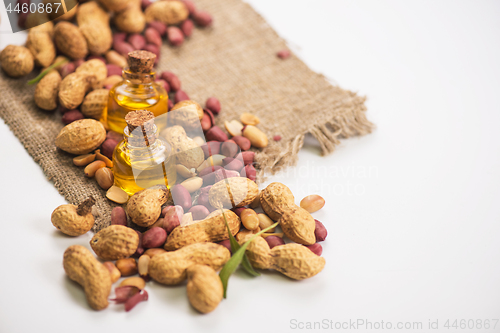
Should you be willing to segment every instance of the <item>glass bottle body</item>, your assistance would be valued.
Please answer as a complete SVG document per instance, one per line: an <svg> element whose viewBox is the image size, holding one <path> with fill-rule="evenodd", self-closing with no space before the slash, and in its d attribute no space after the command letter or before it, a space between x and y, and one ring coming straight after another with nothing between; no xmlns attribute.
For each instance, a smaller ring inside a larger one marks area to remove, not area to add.
<svg viewBox="0 0 500 333"><path fill-rule="evenodd" d="M148 145L135 145L128 132L128 127L124 132L125 138L115 149L113 155L113 164L114 184L122 189L130 195L144 189L159 185L164 185L169 188L175 184L177 175L174 161L175 157L172 155L168 144L161 139L157 139L152 143Z"/></svg>
<svg viewBox="0 0 500 333"><path fill-rule="evenodd" d="M124 119L126 114L131 111L140 110L147 110L152 112L155 117L168 112L168 94L162 86L154 82L155 76L155 72L147 73L135 73L125 68L123 72L124 81L118 83L110 90L106 114L101 120L107 122L108 129L123 134L123 130L127 125Z"/></svg>

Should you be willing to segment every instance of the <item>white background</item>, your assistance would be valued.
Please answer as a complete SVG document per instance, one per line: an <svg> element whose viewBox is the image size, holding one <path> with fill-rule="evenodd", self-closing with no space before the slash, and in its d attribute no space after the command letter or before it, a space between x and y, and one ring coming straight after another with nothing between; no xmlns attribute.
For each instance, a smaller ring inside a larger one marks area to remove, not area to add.
<svg viewBox="0 0 500 333"><path fill-rule="evenodd" d="M447 319L485 320L500 319L500 103L498 98L500 89L500 3L496 1L342 1L326 0L288 1L250 0L252 4L290 44L293 50L314 70L323 73L341 86L367 96L368 118L378 126L372 135L345 140L332 155L320 158L318 145L311 138L300 153L299 165L282 175L270 177L269 181L282 181L292 189L298 202L306 194L319 193L326 199L325 209L313 215L327 226L330 235L323 244L327 266L317 277L301 282L292 281L275 272L252 279L240 272L231 278L227 298L210 315L199 315L189 306L184 286L168 287L148 283L150 299L126 314L120 305L111 305L106 311L96 312L89 309L81 289L67 279L62 268L62 253L71 244L89 245L90 234L75 238L64 237L50 223L51 210L65 202L4 123L0 125L2 191L0 195L2 225L0 291L0 332L280 332L295 332L292 320L303 323L326 320L337 322L362 319L375 323L422 322L425 333L429 322L439 320L439 332L454 332L443 327ZM22 43L25 36L1 34L0 48L11 42ZM467 332L500 332L500 322L495 329L457 330ZM364 325L355 331L365 331Z"/></svg>

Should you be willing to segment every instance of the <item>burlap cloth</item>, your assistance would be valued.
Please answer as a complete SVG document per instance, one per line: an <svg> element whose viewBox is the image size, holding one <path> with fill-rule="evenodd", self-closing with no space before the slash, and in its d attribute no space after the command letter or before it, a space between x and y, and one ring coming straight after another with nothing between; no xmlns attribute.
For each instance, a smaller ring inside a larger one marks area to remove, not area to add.
<svg viewBox="0 0 500 333"><path fill-rule="evenodd" d="M209 96L216 96L221 101L222 111L217 118L218 125L222 127L224 120L238 119L241 112L250 112L259 116L261 120L259 126L270 138L269 146L255 155L260 177L264 172L273 173L282 167L294 164L306 134L311 133L319 142L324 154L332 153L340 138L368 134L373 126L365 117L365 98L330 84L323 76L312 71L294 55L285 61L275 57L278 50L286 49L286 44L258 13L241 0L196 0L198 7L210 12L214 18L213 28L195 30L192 37L178 49L163 45L158 71L171 70L179 76L182 82L182 87L193 100L203 103ZM105 198L105 192L98 187L95 180L84 177L83 170L72 164L72 156L56 149L54 141L62 126L59 113L46 113L36 107L33 99L34 87L26 84L27 80L34 77L35 73L24 79L10 79L3 72L0 77L0 115L61 194L71 203L79 203L92 194L97 199L95 231L108 225L113 204ZM278 143L271 139L277 134L282 138Z"/></svg>

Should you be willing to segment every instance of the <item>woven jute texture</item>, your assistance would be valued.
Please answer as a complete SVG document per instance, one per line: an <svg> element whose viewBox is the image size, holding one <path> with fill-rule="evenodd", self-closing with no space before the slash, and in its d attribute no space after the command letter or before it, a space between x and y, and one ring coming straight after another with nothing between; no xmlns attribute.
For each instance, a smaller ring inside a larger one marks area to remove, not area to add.
<svg viewBox="0 0 500 333"><path fill-rule="evenodd" d="M318 141L324 154L332 153L341 138L370 133L372 125L366 118L365 98L330 84L323 76L312 71L294 55L284 61L276 57L276 52L286 48L286 44L257 12L241 0L196 0L197 7L210 12L214 18L213 27L206 29L195 29L193 36L177 49L163 45L158 71L169 70L177 74L182 82L182 88L193 100L203 103L209 96L216 96L221 101L222 111L217 118L218 125L222 127L224 120L238 119L241 112L250 112L262 119L258 127L266 133L270 139L269 146L255 155L260 178L265 174L271 174L296 162L297 154L307 133L312 134ZM96 200L96 224L93 230L98 230L109 224L112 205L105 197L105 192L99 188L94 180L85 178L82 169L72 165L72 156L56 149L53 141L63 126L58 113L46 113L36 107L33 100L34 87L26 84L27 80L34 77L35 73L24 79L10 79L3 72L0 77L0 115L61 194L71 203L79 203L92 194ZM276 142L272 138L278 134L282 139Z"/></svg>

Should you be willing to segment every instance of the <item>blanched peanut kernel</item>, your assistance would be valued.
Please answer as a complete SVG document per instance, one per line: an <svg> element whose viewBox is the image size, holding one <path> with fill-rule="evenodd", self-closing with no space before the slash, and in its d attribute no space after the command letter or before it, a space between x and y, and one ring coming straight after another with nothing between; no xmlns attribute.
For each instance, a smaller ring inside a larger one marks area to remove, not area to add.
<svg viewBox="0 0 500 333"><path fill-rule="evenodd" d="M244 209L241 213L240 217L243 224L246 229L250 230L254 230L258 228L259 226L259 218L256 212L252 209Z"/></svg>
<svg viewBox="0 0 500 333"><path fill-rule="evenodd" d="M315 212L319 210L325 205L325 201L321 196L317 195L309 195L302 199L300 203L300 207L301 207L310 213L311 213Z"/></svg>

